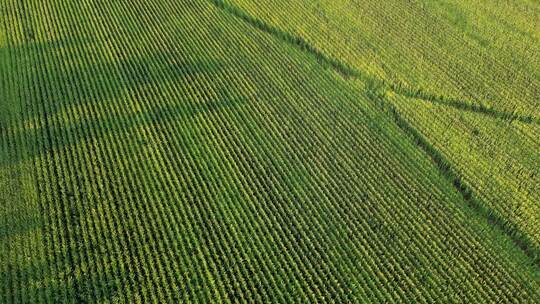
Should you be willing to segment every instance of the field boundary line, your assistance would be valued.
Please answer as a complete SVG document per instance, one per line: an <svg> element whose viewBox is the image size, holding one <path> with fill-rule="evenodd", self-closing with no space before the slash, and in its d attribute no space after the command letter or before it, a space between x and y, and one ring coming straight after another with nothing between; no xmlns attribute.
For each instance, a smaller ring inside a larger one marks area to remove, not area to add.
<svg viewBox="0 0 540 304"><path fill-rule="evenodd" d="M370 99L376 104L378 99L385 111L389 114L397 125L415 144L415 145L429 157L435 165L441 175L448 180L470 208L482 217L485 218L490 225L498 229L512 241L526 256L530 258L535 266L540 267L540 251L523 231L514 223L509 221L494 211L481 201L475 194L474 190L465 183L458 172L443 155L440 151L436 148L415 128L404 118L400 114L393 104L386 100L384 96L371 96Z"/></svg>
<svg viewBox="0 0 540 304"><path fill-rule="evenodd" d="M521 230L513 223L506 220L477 199L472 189L465 183L457 172L441 153L410 124L403 118L391 103L382 95L375 92L391 91L400 96L428 101L432 103L445 105L465 111L483 114L494 119L517 121L530 124L540 124L540 118L531 116L526 117L513 113L500 112L490 108L441 96L436 96L417 89L407 88L399 84L393 84L382 79L378 79L325 54L320 50L310 44L303 38L284 31L252 16L243 10L223 0L208 0L218 8L258 29L279 39L311 55L323 66L331 68L346 80L355 79L366 82L369 99L388 113L397 125L433 162L441 175L448 180L462 197L466 204L482 217L486 219L490 225L498 229L512 241L526 256L530 258L535 266L540 266L540 251Z"/></svg>
<svg viewBox="0 0 540 304"><path fill-rule="evenodd" d="M446 96L429 93L422 89L409 87L401 83L396 83L372 76L335 58L329 56L319 49L315 47L303 38L289 33L269 24L262 20L252 16L238 7L223 0L209 0L212 4L262 31L277 37L283 41L313 55L319 63L324 66L332 69L345 79L356 79L364 81L379 88L387 90L408 98L418 99L445 106L452 107L458 110L481 114L493 119L497 119L509 121L517 121L527 124L535 124L540 125L540 118L533 115L524 115L517 113L511 113L497 110L485 105Z"/></svg>

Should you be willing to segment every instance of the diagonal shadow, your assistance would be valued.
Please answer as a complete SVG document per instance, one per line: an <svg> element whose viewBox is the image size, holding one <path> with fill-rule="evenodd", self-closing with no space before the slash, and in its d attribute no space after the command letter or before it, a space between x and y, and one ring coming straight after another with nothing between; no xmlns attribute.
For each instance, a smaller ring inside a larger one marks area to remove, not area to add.
<svg viewBox="0 0 540 304"><path fill-rule="evenodd" d="M284 31L248 14L248 13L224 0L208 0L213 4L220 9L240 19L258 29L280 39L288 44L300 49L312 55L320 64L333 70L345 79L357 79L384 90L388 90L403 96L427 101L438 104L455 108L459 110L481 114L494 119L513 120L528 124L536 124L540 125L540 118L533 116L526 116L516 113L510 113L490 108L475 102L457 99L445 96L441 96L430 93L419 88L413 88L397 83L393 83L370 75L326 54L311 44L303 38Z"/></svg>
<svg viewBox="0 0 540 304"><path fill-rule="evenodd" d="M458 110L479 114L495 119L511 121L518 121L522 123L540 125L540 118L533 116L525 116L520 114L501 111L499 111L493 108L485 106L481 104L469 102L444 96L431 95L425 92L419 90L415 90L396 84L389 84L388 87L395 93L402 96L418 100L421 100L436 104L454 108Z"/></svg>
<svg viewBox="0 0 540 304"><path fill-rule="evenodd" d="M516 247L520 248L536 265L540 265L540 249L536 247L529 237L513 224L489 209L475 196L473 190L463 181L458 173L439 151L435 148L410 125L406 121L380 93L388 90L400 95L456 108L460 110L482 114L494 119L515 120L530 124L540 124L540 118L523 116L513 113L508 113L499 111L469 102L431 94L419 89L414 89L373 77L334 58L328 56L301 37L295 36L269 24L264 21L250 15L241 9L223 0L209 0L213 5L231 15L266 33L275 37L288 44L309 54L322 65L332 69L346 80L351 78L361 80L367 84L367 94L372 102L382 105L403 132L413 140L417 145L435 164L441 175L451 182L457 192L463 197L464 201L491 224L512 240Z"/></svg>

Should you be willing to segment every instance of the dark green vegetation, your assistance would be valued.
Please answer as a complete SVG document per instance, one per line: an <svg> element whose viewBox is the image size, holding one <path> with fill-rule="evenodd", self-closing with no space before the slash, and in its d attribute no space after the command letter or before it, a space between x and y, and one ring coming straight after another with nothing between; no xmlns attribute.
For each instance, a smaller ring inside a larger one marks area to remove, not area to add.
<svg viewBox="0 0 540 304"><path fill-rule="evenodd" d="M129 1L3 0L0 6L0 303L163 302L405 302L534 303L540 300L539 224L540 138L539 114L539 5L534 2L425 4L396 1L263 1L199 1L143 0Z"/></svg>
<svg viewBox="0 0 540 304"><path fill-rule="evenodd" d="M375 85L379 99L385 99L400 112L399 116L419 132L423 139L436 149L459 176L459 187L474 190L477 205L531 254L538 258L540 250L540 143L538 129L540 125L540 6L531 1L502 2L441 1L437 3L394 1L315 1L308 4L301 0L287 2L275 1L264 4L260 2L235 0L221 2L232 11L241 11L269 27L280 29L292 37L302 37L303 42L332 61L338 62L355 78ZM429 114L425 110L426 105L434 108Z"/></svg>

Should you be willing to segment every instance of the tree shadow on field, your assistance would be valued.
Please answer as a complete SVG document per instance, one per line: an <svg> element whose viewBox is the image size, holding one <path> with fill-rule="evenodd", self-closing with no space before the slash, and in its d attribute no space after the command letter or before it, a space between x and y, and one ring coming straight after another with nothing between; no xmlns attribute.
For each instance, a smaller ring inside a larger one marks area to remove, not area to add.
<svg viewBox="0 0 540 304"><path fill-rule="evenodd" d="M230 81L211 83L207 81L216 75L226 80L229 67L219 60L195 60L168 52L150 54L145 56L106 61L92 59L90 55L84 53L85 43L56 42L33 42L0 50L7 58L5 67L8 71L5 84L9 82L11 110L9 119L0 118L0 178L10 172L16 174L19 166L28 166L34 162L49 160L62 163L66 161L58 151L72 149L91 140L98 140L105 135L122 136L137 128L192 120L202 115L211 115L224 109L242 104L246 101L246 97L229 89L235 84ZM68 225L47 221L54 227L46 227L42 218L50 215L40 213L39 202L32 202L27 206L35 208L21 215L20 208L28 205L9 207L6 201L6 210L0 210L0 242L5 245L9 239L25 238L27 234L40 231L44 236L43 244L47 258L56 261L53 266L42 261L21 264L15 254L6 249L5 255L9 257L8 273L0 278L0 286L8 286L6 295L0 295L0 300L21 295L19 284L32 283L37 293L50 295L54 301L62 302L62 297L74 297L80 300L93 298L98 300L111 299L121 287L114 282L81 270L81 263L72 260L71 254L79 254L80 246L76 241L86 216L73 217ZM25 198L17 199L13 195L24 195L23 191L7 183L18 184L17 179L6 175L6 187L12 189L13 193L0 193L0 203L4 198L19 204ZM67 200L59 193L52 193L60 210L71 210L74 203ZM54 233L60 231L63 244L52 245L66 248L61 250L49 247ZM93 294L86 286L103 286L100 294ZM49 166L59 166L53 162L40 164L50 170ZM145 145L132 140L133 145ZM208 95L210 90L216 95Z"/></svg>
<svg viewBox="0 0 540 304"><path fill-rule="evenodd" d="M0 299L6 298L8 303L10 303L9 299L19 298L21 297L27 300L31 297L48 299L53 303L61 303L73 300L78 303L88 303L105 301L110 300L119 294L123 289L123 285L116 280L103 280L103 274L95 267L95 263L90 266L86 265L84 271L81 265L74 266L64 262L61 258L56 257L56 265L50 265L51 262L55 263L53 257L49 256L50 260L40 259L36 256L26 257L27 261L23 264L15 259L8 261L11 265L9 267L10 273L4 274L0 279L1 286L7 286L5 295L0 294ZM47 252L52 256L55 252ZM94 288L99 289L99 292L95 292Z"/></svg>
<svg viewBox="0 0 540 304"><path fill-rule="evenodd" d="M66 42L33 43L10 50L12 75L23 75L17 79L12 79L12 83L19 83L15 97L20 108L18 118L2 128L8 131L0 134L5 142L32 142L31 147L24 153L16 153L9 159L0 159L0 164L18 162L69 145L74 145L81 141L90 139L97 134L111 133L140 126L193 118L194 116L207 114L245 102L245 97L230 90L234 83L215 83L210 86L204 83L216 75L225 75L229 67L218 60L208 61L179 58L180 55L165 52L137 58L131 58L109 62L101 61L90 63L90 58L80 59L81 63L62 58L62 54L73 52ZM206 95L210 89L220 97L214 98ZM75 54L85 45L76 46ZM66 134L70 134L70 140L66 139ZM189 92L193 92L193 96L188 96Z"/></svg>

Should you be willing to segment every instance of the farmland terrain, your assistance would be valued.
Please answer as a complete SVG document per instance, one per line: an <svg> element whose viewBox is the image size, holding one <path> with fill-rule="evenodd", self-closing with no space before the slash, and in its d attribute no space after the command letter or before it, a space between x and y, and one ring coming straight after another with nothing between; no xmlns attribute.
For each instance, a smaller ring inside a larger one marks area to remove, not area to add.
<svg viewBox="0 0 540 304"><path fill-rule="evenodd" d="M0 1L0 298L0 303L88 303L273 302L538 303L540 297L540 3L533 1L357 1L137 0L133 1L7 0Z"/></svg>

